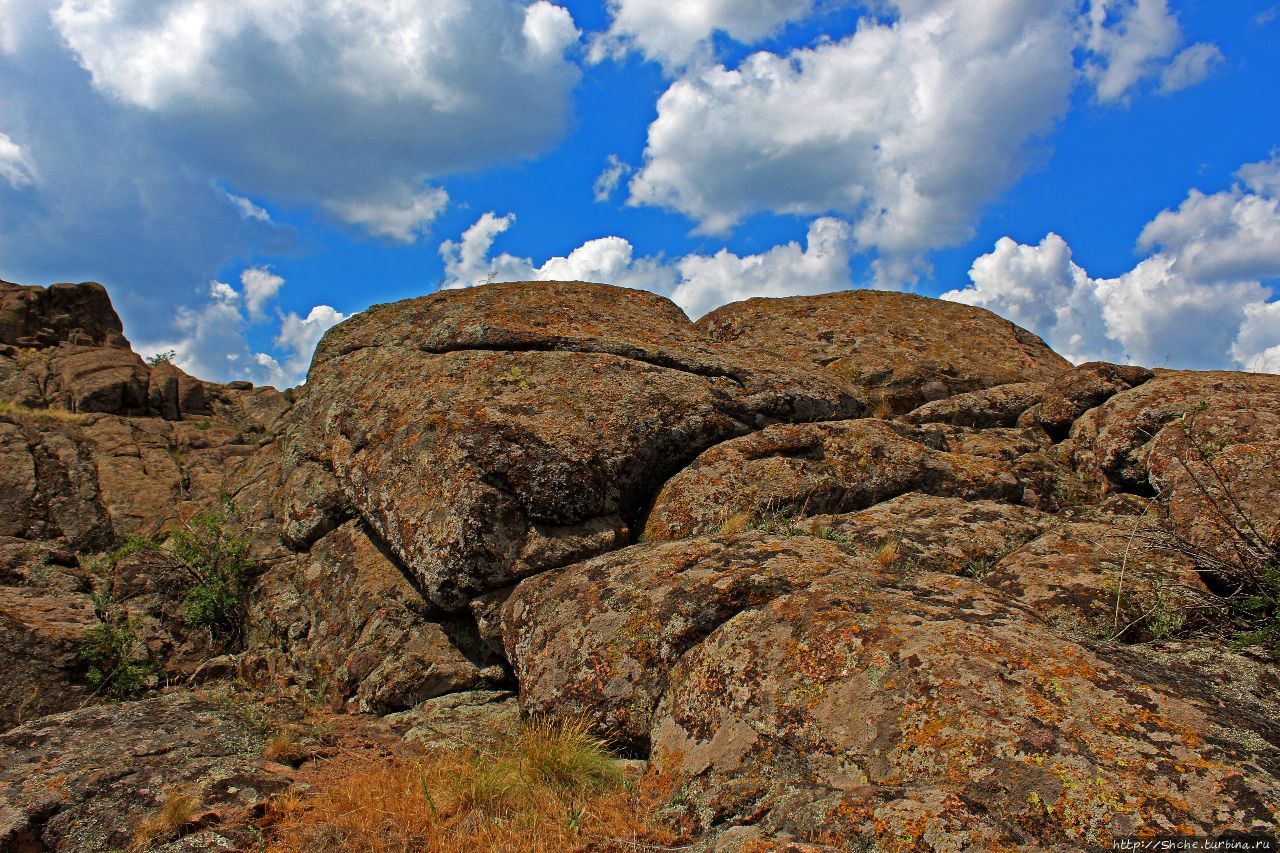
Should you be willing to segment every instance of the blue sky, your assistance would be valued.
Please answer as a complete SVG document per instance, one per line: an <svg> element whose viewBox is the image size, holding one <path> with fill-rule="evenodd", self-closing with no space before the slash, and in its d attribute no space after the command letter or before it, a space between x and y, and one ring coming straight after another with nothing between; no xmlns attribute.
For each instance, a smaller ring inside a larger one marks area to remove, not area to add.
<svg viewBox="0 0 1280 853"><path fill-rule="evenodd" d="M397 0L375 4L346 0L0 0L0 278L27 283L96 279L108 285L137 350L171 350L196 375L288 385L301 379L315 342L327 326L369 305L491 279L585 278L660 291L696 316L730 300L861 287L904 289L984 306L1033 329L1069 358L1280 372L1280 4L1271 0L697 0Z"/></svg>

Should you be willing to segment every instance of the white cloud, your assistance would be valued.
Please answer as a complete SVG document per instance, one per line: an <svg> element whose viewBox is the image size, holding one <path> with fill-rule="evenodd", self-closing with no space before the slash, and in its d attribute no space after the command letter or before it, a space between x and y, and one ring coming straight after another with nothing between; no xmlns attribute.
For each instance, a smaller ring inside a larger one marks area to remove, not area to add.
<svg viewBox="0 0 1280 853"><path fill-rule="evenodd" d="M590 240L563 256L553 257L538 265L530 259L503 253L492 257L493 241L515 223L514 215L499 217L489 211L464 232L460 241L446 241L439 247L445 262L445 279L440 289L455 289L493 281L520 281L583 280L648 290L668 296L694 318L725 303L758 296L780 296L826 292L851 286L849 259L852 237L850 224L831 218L819 218L810 225L804 247L794 241L773 247L760 254L740 256L723 249L713 255L691 254L669 261L662 257L635 257L632 244L616 235Z"/></svg>
<svg viewBox="0 0 1280 853"><path fill-rule="evenodd" d="M283 370L290 378L291 385L305 373L318 342L328 329L345 319L342 313L327 305L319 305L312 308L305 318L291 312L282 315L279 332L275 338L275 344L288 352Z"/></svg>
<svg viewBox="0 0 1280 853"><path fill-rule="evenodd" d="M670 71L700 60L710 59L710 38L718 31L741 43L751 44L773 34L789 21L801 19L812 11L813 0L654 0L609 0L610 24L608 31L593 39L590 56L594 62L609 57L620 57L633 50L661 63Z"/></svg>
<svg viewBox="0 0 1280 853"><path fill-rule="evenodd" d="M688 255L676 263L680 276L680 284L670 296L691 316L698 317L726 303L762 296L774 297L827 292L852 286L849 259L853 243L852 229L847 222L825 217L815 220L809 227L805 246L792 242L776 246L758 255L739 256L723 249L712 256Z"/></svg>
<svg viewBox="0 0 1280 853"><path fill-rule="evenodd" d="M607 202L623 178L632 171L632 167L623 161L615 154L609 154L606 161L606 166L596 179L593 185L593 197L598 202Z"/></svg>
<svg viewBox="0 0 1280 853"><path fill-rule="evenodd" d="M1051 233L1037 246L1021 245L1006 237L998 241L993 251L976 259L970 271L971 286L944 294L943 298L985 307L1041 334L1051 346L1073 361L1097 359L1136 362L1154 366L1280 370L1280 304L1263 281L1280 276L1280 216L1276 197L1267 195L1280 181L1280 163L1273 161L1248 165L1237 173L1254 193L1239 186L1210 196L1193 190L1177 210L1164 210L1143 229L1138 248L1154 252L1128 272L1112 279L1094 278L1072 260L1071 250L1060 236Z"/></svg>
<svg viewBox="0 0 1280 853"><path fill-rule="evenodd" d="M136 349L143 353L176 351L175 364L194 376L215 381L243 379L280 388L294 386L303 380L315 347L326 330L346 317L329 305L314 306L304 318L293 312L277 312L279 327L273 339L279 355L254 351L247 340L251 327L267 319L263 309L278 293L284 282L282 278L260 268L249 268L241 274L242 292L226 282L209 282L209 299L201 305L179 307L176 314L177 337L137 344Z"/></svg>
<svg viewBox="0 0 1280 853"><path fill-rule="evenodd" d="M1193 279L1206 280L1265 278L1280 275L1280 192L1280 157L1267 162L1249 164L1236 174L1247 182L1245 187L1237 186L1228 191L1208 195L1193 189L1176 210L1165 210L1145 226L1138 239L1138 247L1146 251L1157 249L1176 258L1177 271Z"/></svg>
<svg viewBox="0 0 1280 853"><path fill-rule="evenodd" d="M1173 57L1184 39L1177 19L1164 0L882 0L850 35L786 53L757 52L735 67L694 65L673 82L660 98L640 169L629 182L631 204L662 207L691 217L700 233L721 234L758 211L813 216L836 214L852 222L858 249L878 253L879 282L908 283L920 272L922 253L968 240L982 208L1014 183L1042 153L1041 143L1068 108L1070 93L1082 78L1094 85L1100 102L1125 102L1143 82L1163 76L1166 91L1190 85L1209 72L1221 54L1213 44L1198 44ZM618 3L612 27L649 56L676 56L715 27L689 24L684 42L665 34L646 49L640 35L697 19L680 4L630 0ZM777 21L799 13L777 6ZM703 12L718 4L691 4Z"/></svg>
<svg viewBox="0 0 1280 853"><path fill-rule="evenodd" d="M449 194L443 189L429 187L415 193L399 191L384 199L365 199L327 202L326 206L346 221L363 227L371 234L402 243L411 243L428 233L431 224L447 206Z"/></svg>
<svg viewBox="0 0 1280 853"><path fill-rule="evenodd" d="M243 219L252 220L270 224L272 220L267 211L254 203L249 199L224 190L226 197L238 211Z"/></svg>
<svg viewBox="0 0 1280 853"><path fill-rule="evenodd" d="M251 318L257 320L264 316L264 306L275 297L284 283L284 278L270 272L266 267L246 268L241 275L241 281L245 303Z"/></svg>
<svg viewBox="0 0 1280 853"><path fill-rule="evenodd" d="M1198 43L1181 51L1170 65L1161 72L1159 91L1163 94L1171 94L1193 86L1208 78L1226 60L1218 45L1210 43Z"/></svg>
<svg viewBox="0 0 1280 853"><path fill-rule="evenodd" d="M250 0L176 0L159 6L146 0L60 0L51 15L54 27L99 92L127 107L190 159L216 171L219 180L277 202L317 205L378 235L407 241L430 221L440 199L439 190L420 190L433 177L533 154L557 138L566 126L570 91L580 72L564 55L579 37L569 12L545 0L443 0L370 4L357 0L280 0L266 4Z"/></svg>
<svg viewBox="0 0 1280 853"><path fill-rule="evenodd" d="M1085 64L1085 74L1095 85L1098 99L1103 102L1124 102L1139 83L1160 73L1165 62L1177 48L1181 40L1181 32L1177 19L1168 8L1167 0L1092 0L1087 11L1087 32L1084 43L1094 57Z"/></svg>
<svg viewBox="0 0 1280 853"><path fill-rule="evenodd" d="M1232 355L1238 364L1248 370L1280 374L1280 301L1264 304L1253 304L1245 306L1245 318L1236 341L1232 344Z"/></svg>
<svg viewBox="0 0 1280 853"><path fill-rule="evenodd" d="M889 23L864 18L854 35L782 56L758 52L733 70L720 66L679 78L660 98L657 117L649 127L644 165L630 183L631 203L666 207L692 217L704 233L720 233L758 210L819 216L834 211L852 219L858 246L894 255L910 255L967 239L977 210L1011 184L1030 162L1028 143L1049 130L1067 106L1074 79L1074 26L1063 6L1017 0L925 0L894 3L901 15Z"/></svg>
<svg viewBox="0 0 1280 853"><path fill-rule="evenodd" d="M490 281L582 280L668 293L675 286L675 272L656 258L634 259L632 245L622 237L610 236L588 241L563 257L552 257L539 266L530 260L504 253L492 258L490 254L495 238L515 224L515 217L511 214L499 217L488 211L463 233L461 241L446 241L440 245L440 252L445 262L445 280L440 289L453 289L471 286Z"/></svg>
<svg viewBox="0 0 1280 853"><path fill-rule="evenodd" d="M13 141L7 134L0 132L0 179L3 179L15 188L20 188L34 183L34 170L23 148Z"/></svg>

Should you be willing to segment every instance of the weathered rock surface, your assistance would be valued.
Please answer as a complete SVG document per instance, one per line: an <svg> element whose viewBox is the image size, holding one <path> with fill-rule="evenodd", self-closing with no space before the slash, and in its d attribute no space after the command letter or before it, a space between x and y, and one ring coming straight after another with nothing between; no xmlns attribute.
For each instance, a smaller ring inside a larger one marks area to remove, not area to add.
<svg viewBox="0 0 1280 853"><path fill-rule="evenodd" d="M931 571L974 576L992 567L1004 556L1057 524L1053 517L1026 507L982 500L973 501L912 493L873 506L857 513L813 516L793 522L788 527L796 532L831 540L855 556L872 558L913 571Z"/></svg>
<svg viewBox="0 0 1280 853"><path fill-rule="evenodd" d="M653 711L667 686L667 673L683 655L734 616L825 576L860 565L832 542L804 537L779 537L756 532L635 546L523 581L503 606L502 621L507 653L519 679L521 708L527 713L568 718L581 713L625 749L646 748Z"/></svg>
<svg viewBox="0 0 1280 853"><path fill-rule="evenodd" d="M1194 619L1196 607L1209 593L1190 559L1179 553L1156 546L1144 533L1144 519L1139 517L1126 524L1099 522L1064 523L1007 555L981 573L984 581L1001 592L1000 600L1022 603L1055 628L1080 638L1105 638L1129 633L1132 637L1171 633L1185 626L1186 619Z"/></svg>
<svg viewBox="0 0 1280 853"><path fill-rule="evenodd" d="M1231 559L1244 539L1280 546L1280 504L1274 497L1280 490L1280 376L1221 372L1160 371L1149 383L1114 397L1078 420L1065 444L1077 468L1104 491L1120 489L1160 495L1164 500L1174 529L1197 550Z"/></svg>
<svg viewBox="0 0 1280 853"><path fill-rule="evenodd" d="M90 690L83 683L83 666L79 654L79 648L98 621L89 596L82 593L58 592L22 587L0 586L0 661L3 665L3 675L0 679L0 731L44 715L77 707L90 698Z"/></svg>
<svg viewBox="0 0 1280 853"><path fill-rule="evenodd" d="M22 347L51 346L61 342L103 347L129 348L128 342L123 336L123 326L111 303L106 289L98 283L56 284L48 287L28 286L0 281L0 343Z"/></svg>
<svg viewBox="0 0 1280 853"><path fill-rule="evenodd" d="M718 308L698 321L697 327L716 341L731 341L747 349L772 354L797 363L812 363L859 388L886 414L897 414L947 396L1012 383L1050 380L1071 366L1036 336L983 309L902 293L879 291L843 291L824 295L778 299L752 299Z"/></svg>
<svg viewBox="0 0 1280 853"><path fill-rule="evenodd" d="M754 354L748 364L702 337L673 304L653 294L579 283L489 285L376 308L330 330L317 351L288 452L314 460L334 474L348 502L371 524L439 606L457 610L470 598L529 575L627 544L635 518L655 487L703 448L776 420L831 418L858 412L861 404L835 379Z"/></svg>
<svg viewBox="0 0 1280 853"><path fill-rule="evenodd" d="M190 793L198 805L187 833L207 827L214 830L204 849L250 843L249 822L252 810L288 784L288 768L262 759L263 736L232 703L213 703L183 692L136 702L91 707L41 719L0 734L0 848L16 851L64 850L94 853L127 848L146 813L159 807L172 790Z"/></svg>
<svg viewBox="0 0 1280 853"><path fill-rule="evenodd" d="M655 718L652 744L691 777L689 815L705 827L743 823L837 846L887 844L909 849L1010 849L1025 845L1095 846L1138 831L1205 834L1232 829L1274 829L1280 804L1275 773L1214 745L1215 723L1191 704L1150 689L1080 647L1048 633L1028 611L996 603L987 588L968 580L924 573L890 587L816 585L734 618L679 661Z"/></svg>
<svg viewBox="0 0 1280 853"><path fill-rule="evenodd" d="M436 696L502 684L508 677L499 660L480 640L466 620L435 612L398 569L354 520L325 536L305 555L277 563L258 580L249 622L250 640L249 667L283 679L302 679L311 692L364 711L383 713L404 710Z"/></svg>
<svg viewBox="0 0 1280 853"><path fill-rule="evenodd" d="M961 394L927 403L902 416L901 421L912 424L942 423L973 428L1013 427L1024 412L1042 401L1048 382L1021 382L1001 385Z"/></svg>
<svg viewBox="0 0 1280 853"><path fill-rule="evenodd" d="M885 421L867 419L813 424L777 425L713 447L666 483L657 497L645 525L645 538L656 540L674 539L748 525L771 516L794 517L855 511L911 491L976 500L1021 501L1023 489L1009 463L986 456L940 451L919 442Z"/></svg>

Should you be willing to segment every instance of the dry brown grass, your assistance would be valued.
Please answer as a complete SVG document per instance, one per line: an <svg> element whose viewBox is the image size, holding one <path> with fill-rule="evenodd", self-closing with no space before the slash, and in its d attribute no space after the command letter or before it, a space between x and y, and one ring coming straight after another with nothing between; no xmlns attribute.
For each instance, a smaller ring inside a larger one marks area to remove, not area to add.
<svg viewBox="0 0 1280 853"><path fill-rule="evenodd" d="M478 851L561 851L660 849L679 840L655 816L675 792L676 778L657 770L630 782L613 757L584 725L531 724L516 739L484 749L441 749L416 757L333 759L313 780L310 792L278 797L264 822L271 853L325 853L354 850L376 853L474 853Z"/></svg>
<svg viewBox="0 0 1280 853"><path fill-rule="evenodd" d="M43 409L34 409L6 400L0 400L0 416L5 416L24 421L42 423L80 423L84 421L86 416L60 409L47 408Z"/></svg>
<svg viewBox="0 0 1280 853"><path fill-rule="evenodd" d="M150 848L152 844L176 833L191 822L196 806L196 802L194 796L180 788L173 788L168 792L164 801L159 808L147 816L135 829L130 847L130 851L144 851Z"/></svg>
<svg viewBox="0 0 1280 853"><path fill-rule="evenodd" d="M878 564L886 568L894 566L899 560L901 556L901 546L899 540L889 540L876 552L875 559Z"/></svg>

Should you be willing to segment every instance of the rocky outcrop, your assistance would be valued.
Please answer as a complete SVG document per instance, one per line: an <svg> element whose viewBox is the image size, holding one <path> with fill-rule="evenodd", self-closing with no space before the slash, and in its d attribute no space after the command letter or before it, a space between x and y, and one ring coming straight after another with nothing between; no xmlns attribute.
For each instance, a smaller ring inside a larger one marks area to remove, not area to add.
<svg viewBox="0 0 1280 853"><path fill-rule="evenodd" d="M668 687L668 672L687 652L736 615L828 575L856 570L860 565L832 542L802 537L783 538L753 531L746 534L688 539L679 542L642 544L522 582L503 606L502 619L507 654L519 679L521 706L526 713L557 716L587 715L618 744L630 749L647 749L654 710Z"/></svg>
<svg viewBox="0 0 1280 853"><path fill-rule="evenodd" d="M778 425L713 447L664 485L645 523L645 536L650 539L677 539L755 523L777 516L789 517L846 512L861 509L911 491L976 500L1021 501L1023 489L1009 463L988 456L937 450L887 422L869 419L798 425Z"/></svg>
<svg viewBox="0 0 1280 853"><path fill-rule="evenodd" d="M123 326L110 301L107 291L102 285L92 282L77 284L55 284L48 287L26 286L0 281L0 345L19 347L48 347L63 342L86 346L122 348L127 349L129 345L123 334Z"/></svg>
<svg viewBox="0 0 1280 853"><path fill-rule="evenodd" d="M0 289L0 637L0 782L0 849L105 849L122 846L168 790L190 791L200 808L161 841L174 850L245 846L266 797L300 780L287 737L262 756L273 710L298 704L327 731L366 723L403 746L472 748L513 731L522 716L579 721L681 782L664 814L706 849L1092 850L1128 834L1276 831L1280 784L1279 667L1260 651L1230 645L1258 620L1243 609L1280 537L1280 378L1089 364L1072 368L1033 336L983 310L901 294L861 292L738 303L693 322L657 295L589 283L494 284L376 307L329 330L303 386L290 392L199 382L162 359L147 365L112 336L114 314L94 318L95 290ZM90 557L136 535L159 540L226 496L228 529L247 543L248 591L235 632L217 635L185 618L193 573L153 547L119 558ZM84 642L105 620L131 630L156 677L148 699L107 708L87 679Z"/></svg>
<svg viewBox="0 0 1280 853"><path fill-rule="evenodd" d="M160 841L172 841L180 834L206 833L194 849L226 849L252 841L248 828L255 808L260 810L268 797L287 788L289 768L262 759L264 735L233 702L215 703L183 692L137 702L93 707L39 719L0 735L0 848L16 851L70 850L100 853L127 848L148 811L160 808L172 791L190 796L193 806L189 819Z"/></svg>
<svg viewBox="0 0 1280 853"><path fill-rule="evenodd" d="M892 587L823 584L784 596L732 620L683 658L672 673L651 736L656 754L667 754L688 776L689 816L702 827L748 824L767 836L801 838L840 846L897 844L909 849L998 849L1028 845L1107 846L1116 837L1144 832L1205 834L1227 830L1272 830L1280 809L1276 772L1240 760L1214 744L1215 724L1197 708L1124 675L1087 650L1047 632L1029 611L996 603L987 587L962 579L922 573Z"/></svg>
<svg viewBox="0 0 1280 853"><path fill-rule="evenodd" d="M811 363L860 389L880 414L898 414L942 398L1003 384L1050 380L1071 366L1038 337L983 309L896 292L851 290L815 296L778 299L752 299L718 308L698 321L697 327L714 340L733 343L753 351L773 353L792 363Z"/></svg>
<svg viewBox="0 0 1280 853"><path fill-rule="evenodd" d="M508 680L500 660L482 643L467 620L435 613L392 561L372 542L359 523L351 520L317 542L306 555L278 562L258 582L249 621L250 649L241 668L266 675L266 685L278 678L299 680L317 696L367 712L386 713L404 710L440 695L497 686Z"/></svg>
<svg viewBox="0 0 1280 853"><path fill-rule="evenodd" d="M703 338L672 303L650 293L578 283L522 283L449 292L371 310L328 331L316 353L288 452L315 461L333 474L347 502L367 520L439 606L458 611L469 599L521 578L625 545L651 492L703 448L778 420L815 420L857 413L861 405L837 380L757 354L748 358Z"/></svg>

